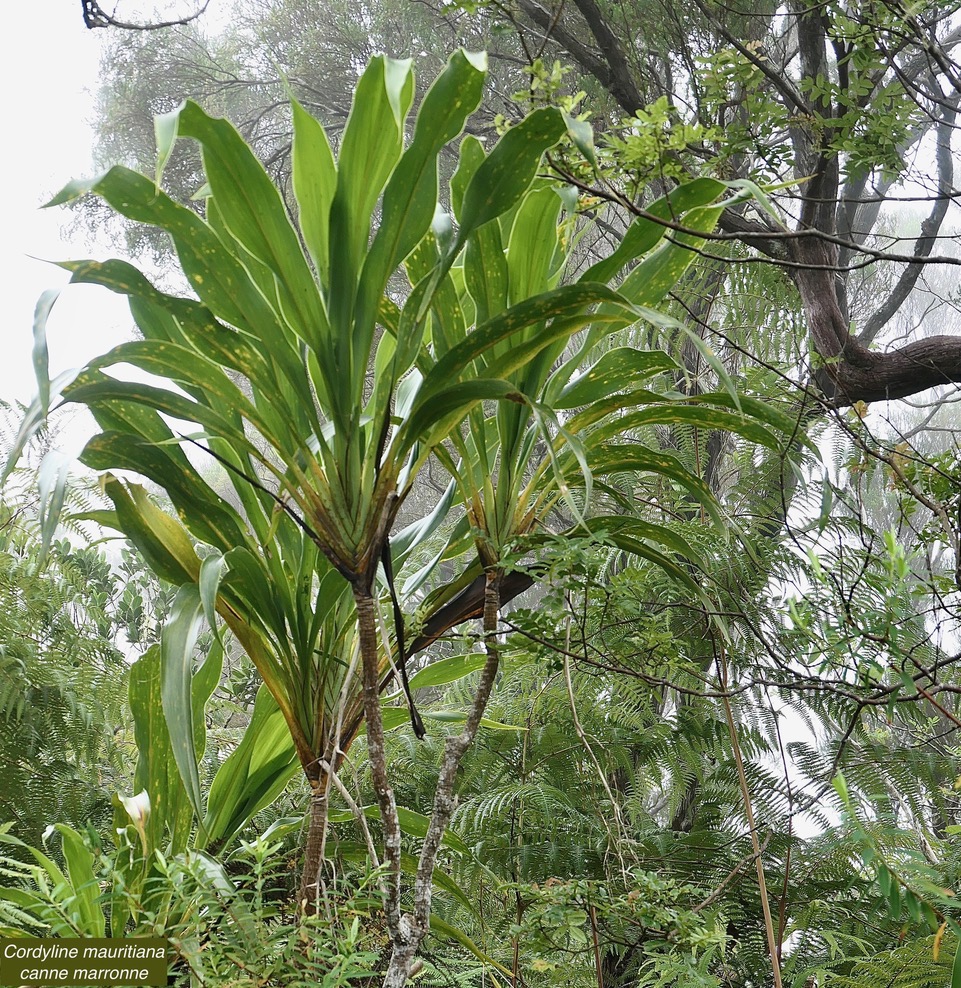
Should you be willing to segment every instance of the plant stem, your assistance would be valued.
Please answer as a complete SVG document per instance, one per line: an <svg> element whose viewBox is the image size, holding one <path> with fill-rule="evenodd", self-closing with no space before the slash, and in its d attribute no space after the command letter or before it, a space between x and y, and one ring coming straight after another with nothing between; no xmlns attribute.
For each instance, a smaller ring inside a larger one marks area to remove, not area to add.
<svg viewBox="0 0 961 988"><path fill-rule="evenodd" d="M306 915L312 915L316 912L320 888L320 872L326 833L328 804L326 779L323 774L319 779L311 779L310 816L303 870L298 898L299 907Z"/></svg>
<svg viewBox="0 0 961 988"><path fill-rule="evenodd" d="M400 903L401 887L401 832L394 795L387 772L382 713L380 702L380 670L375 603L369 589L355 585L354 590L362 669L363 701L366 725L368 755L372 780L381 816L387 873L385 885L385 907L388 929L396 947L399 938L403 939L403 928Z"/></svg>
<svg viewBox="0 0 961 988"><path fill-rule="evenodd" d="M488 571L485 589L483 627L485 638L486 659L465 724L460 734L450 737L446 741L435 792L432 815L423 843L415 880L413 915L401 917L400 937L394 937L392 930L393 949L383 988L401 988L407 983L418 948L429 928L433 874L442 839L457 803L453 790L458 766L475 737L492 691L499 663L499 653L496 637L499 616L501 572L497 569Z"/></svg>
<svg viewBox="0 0 961 988"><path fill-rule="evenodd" d="M731 707L727 695L727 684L726 667L722 656L718 655L717 662L721 683L722 701L733 750L743 802L752 840L762 908L775 988L782 988L778 942L774 929L762 859L762 854L745 771Z"/></svg>

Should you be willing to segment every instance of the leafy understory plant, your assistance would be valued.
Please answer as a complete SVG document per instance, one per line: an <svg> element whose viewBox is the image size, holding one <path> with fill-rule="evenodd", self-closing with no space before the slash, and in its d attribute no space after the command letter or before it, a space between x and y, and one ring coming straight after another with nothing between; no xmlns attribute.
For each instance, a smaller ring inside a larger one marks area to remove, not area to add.
<svg viewBox="0 0 961 988"><path fill-rule="evenodd" d="M369 857L379 876L391 951L384 986L404 985L432 922L431 895L438 853L454 807L456 770L479 727L499 667L497 632L505 554L518 536L534 534L562 501L588 528L583 487L603 472L643 471L684 487L717 516L709 490L670 455L618 439L630 428L673 421L732 429L776 446L771 418L727 393L669 402L642 385L673 363L666 356L617 347L596 359L595 346L640 319L662 321L654 308L694 259L694 232L667 243L657 218L681 217L688 232L714 228L727 186L708 179L682 185L633 224L616 252L567 285L558 190L538 175L544 153L563 139L569 122L556 107L535 109L487 151L472 137L462 141L449 196L453 218L440 205L438 163L480 101L486 74L486 57L461 51L453 55L408 122L415 89L411 62L376 56L361 76L336 156L320 123L293 103L295 222L265 170L231 125L189 102L157 121L159 160L154 179L118 166L92 181L70 183L52 203L97 194L123 216L167 231L194 297L168 295L126 261L69 262L73 282L98 284L126 296L143 339L117 346L67 381L47 381L44 322L53 297L42 299L35 328L39 395L27 416L9 466L55 403L84 403L102 429L83 450L82 462L98 471L115 510L98 517L134 542L157 575L179 587L156 659L164 726L201 847L236 830L251 749L204 795L200 782L197 720L214 666L193 667L199 631L228 626L265 683L253 719L281 718L313 794L300 900L310 912L321 897L330 798L344 754L363 728L382 834L381 852L368 840ZM393 576L458 499L467 514L446 555L469 555L464 575L429 598L439 614L475 576L485 582L483 663L462 728L444 747L431 817L425 823L408 910L403 895L402 819L386 764L381 691L396 675L405 682L403 621ZM207 178L203 216L167 196L159 185L175 140L198 141ZM604 528L621 548L638 553L697 587L669 557L691 549L669 531L631 519L609 519ZM426 518L392 537L398 510L435 453L453 474L451 494ZM117 469L141 475L164 491L175 509L168 513ZM394 642L382 644L384 585L395 610ZM256 781L262 797L290 764L282 757ZM221 465L231 496L215 491L205 468ZM124 363L154 375L157 385L124 379ZM399 302L390 287L396 274L406 275L410 290Z"/></svg>
<svg viewBox="0 0 961 988"><path fill-rule="evenodd" d="M0 900L0 932L12 936L100 937L126 934L167 937L173 955L171 974L180 985L283 984L292 987L322 984L327 988L370 983L382 944L374 916L380 904L371 885L377 876L363 873L333 915L286 914L271 896L271 886L282 880L284 863L280 843L266 837L243 843L220 863L197 849L171 856L157 855L152 883L162 889L161 896L130 882L124 847L91 849L80 833L62 823L51 830L44 851L24 845L0 826L0 844L26 850L35 862L29 865L0 853L0 869L20 887L4 888ZM54 860L59 845L65 867Z"/></svg>

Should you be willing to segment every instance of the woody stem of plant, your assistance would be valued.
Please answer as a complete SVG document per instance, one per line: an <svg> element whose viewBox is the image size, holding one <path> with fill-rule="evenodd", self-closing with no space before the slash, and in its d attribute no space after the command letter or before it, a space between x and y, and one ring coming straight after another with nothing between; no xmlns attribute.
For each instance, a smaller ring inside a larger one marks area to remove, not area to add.
<svg viewBox="0 0 961 988"><path fill-rule="evenodd" d="M496 637L499 616L501 575L498 570L488 571L485 592L483 624L486 658L467 718L460 734L447 739L441 764L431 818L419 861L415 889L415 920L417 927L426 930L429 919L432 876L442 838L457 804L453 790L457 770L464 755L471 745L479 727L492 691L499 663L499 652Z"/></svg>
<svg viewBox="0 0 961 988"><path fill-rule="evenodd" d="M326 772L322 772L308 776L311 788L309 823L304 860L304 866L298 898L299 908L308 915L312 915L316 912L320 888L320 876L327 825L328 791L329 787Z"/></svg>
<svg viewBox="0 0 961 988"><path fill-rule="evenodd" d="M496 638L499 616L502 573L497 569L488 570L485 588L483 623L486 658L464 726L460 733L447 739L441 761L431 817L421 850L414 886L414 906L412 915L403 917L405 940L394 942L392 954L383 988L398 988L406 984L412 970L417 949L429 929L432 895L433 873L443 837L457 804L454 787L458 767L475 737L492 691L499 665L499 651Z"/></svg>
<svg viewBox="0 0 961 988"><path fill-rule="evenodd" d="M355 584L354 589L362 670L363 704L366 724L367 748L372 782L380 811L387 873L385 880L385 910L389 932L395 946L406 938L401 912L401 832L394 793L388 777L380 696L380 669L375 602L369 587Z"/></svg>
<svg viewBox="0 0 961 988"><path fill-rule="evenodd" d="M733 750L742 797L749 826L754 854L762 909L774 983L775 988L782 988L778 943L774 929L762 859L762 853L742 756L732 711L727 694L727 674L723 654L718 654L717 660L721 689L721 697Z"/></svg>

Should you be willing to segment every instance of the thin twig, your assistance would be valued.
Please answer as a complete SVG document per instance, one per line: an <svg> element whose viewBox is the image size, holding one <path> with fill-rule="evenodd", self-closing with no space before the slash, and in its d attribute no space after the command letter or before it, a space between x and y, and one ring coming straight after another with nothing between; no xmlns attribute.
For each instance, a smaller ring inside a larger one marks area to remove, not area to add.
<svg viewBox="0 0 961 988"><path fill-rule="evenodd" d="M783 988L778 953L778 944L774 929L762 859L762 854L748 785L731 706L726 696L722 694L722 701L735 759L738 777L755 855L755 861L762 908L775 988ZM723 653L719 651L716 657L722 690L726 689L727 677Z"/></svg>

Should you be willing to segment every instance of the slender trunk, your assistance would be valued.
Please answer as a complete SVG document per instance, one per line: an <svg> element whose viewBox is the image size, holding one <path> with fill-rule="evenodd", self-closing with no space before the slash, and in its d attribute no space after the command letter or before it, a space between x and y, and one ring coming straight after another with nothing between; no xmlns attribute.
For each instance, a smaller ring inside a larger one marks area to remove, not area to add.
<svg viewBox="0 0 961 988"><path fill-rule="evenodd" d="M363 701L366 724L368 755L372 780L381 816L387 874L383 885L386 920L391 942L391 956L383 988L402 988L408 981L417 951L424 933L413 928L409 918L401 913L401 832L394 793L388 777L380 694L380 667L375 602L368 588L359 585L354 587L362 668Z"/></svg>
<svg viewBox="0 0 961 988"><path fill-rule="evenodd" d="M719 653L717 663L722 694L722 701L733 751L746 817L750 830L763 917L775 988L782 988L782 979L780 967L781 944L775 931L771 911L759 837L734 719L727 693L728 687L726 666L723 655Z"/></svg>
<svg viewBox="0 0 961 988"><path fill-rule="evenodd" d="M388 967L383 984L383 988L404 988L413 972L416 955L423 937L415 934L410 936L406 942L394 945Z"/></svg>
<svg viewBox="0 0 961 988"><path fill-rule="evenodd" d="M464 726L460 734L447 739L441 762L431 818L422 848L415 880L413 914L400 917L397 934L391 926L392 952L383 988L403 988L411 976L419 947L429 928L433 872L443 836L458 802L453 790L458 767L475 736L492 691L499 663L499 655L496 638L500 604L501 572L492 569L487 575L484 604L484 629L487 658Z"/></svg>
<svg viewBox="0 0 961 988"><path fill-rule="evenodd" d="M496 635L499 617L501 572L495 570L489 571L485 594L484 623L485 648L487 656L464 728L459 735L447 738L435 793L432 815L419 860L415 890L415 915L417 926L426 930L430 911L433 872L442 838L457 804L453 790L457 770L464 755L473 742L492 691L499 663L499 652Z"/></svg>
<svg viewBox="0 0 961 988"><path fill-rule="evenodd" d="M406 938L406 924L402 922L400 905L401 885L401 833L394 794L387 772L382 713L380 702L380 667L375 602L368 588L357 584L354 588L362 669L363 703L366 725L367 745L371 776L381 817L387 874L385 880L385 907L388 930L395 946Z"/></svg>
<svg viewBox="0 0 961 988"><path fill-rule="evenodd" d="M319 778L311 780L312 792L310 804L310 816L298 902L299 907L306 915L313 915L317 910L318 897L320 892L320 873L323 857L327 825L328 803L326 774L322 774Z"/></svg>

